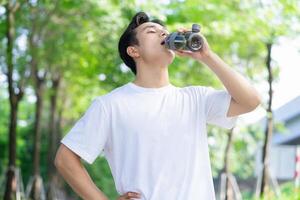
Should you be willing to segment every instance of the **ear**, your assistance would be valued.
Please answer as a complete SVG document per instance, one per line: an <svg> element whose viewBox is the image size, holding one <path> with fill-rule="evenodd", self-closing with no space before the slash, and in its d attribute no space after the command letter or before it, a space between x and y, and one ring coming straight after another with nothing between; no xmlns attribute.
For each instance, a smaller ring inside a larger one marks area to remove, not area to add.
<svg viewBox="0 0 300 200"><path fill-rule="evenodd" d="M133 46L129 46L128 48L127 46L127 54L132 57L134 58L138 58L140 56L137 48Z"/></svg>

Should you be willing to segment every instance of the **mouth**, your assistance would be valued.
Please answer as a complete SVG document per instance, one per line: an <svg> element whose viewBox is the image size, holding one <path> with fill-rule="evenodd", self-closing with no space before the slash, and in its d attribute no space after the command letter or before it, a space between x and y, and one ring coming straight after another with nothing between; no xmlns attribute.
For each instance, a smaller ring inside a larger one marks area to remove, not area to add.
<svg viewBox="0 0 300 200"><path fill-rule="evenodd" d="M159 44L164 45L165 44L165 40L164 40Z"/></svg>

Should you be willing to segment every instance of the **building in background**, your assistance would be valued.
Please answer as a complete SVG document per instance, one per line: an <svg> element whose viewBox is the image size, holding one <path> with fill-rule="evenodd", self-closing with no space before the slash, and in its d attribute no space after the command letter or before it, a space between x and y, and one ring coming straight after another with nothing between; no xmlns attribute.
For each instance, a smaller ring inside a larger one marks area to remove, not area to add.
<svg viewBox="0 0 300 200"><path fill-rule="evenodd" d="M292 180L297 178L299 183L300 175L300 170L299 172L300 164L300 104L300 95L277 109L273 111L274 117L274 123L282 123L286 129L283 131L273 129L274 131L272 139L272 143L270 151L270 172L272 173L273 177L280 181ZM258 150L256 154L256 162L255 173L256 177L259 173L261 168L262 146L260 142ZM266 126L266 118L263 118L259 123L263 125L264 131Z"/></svg>

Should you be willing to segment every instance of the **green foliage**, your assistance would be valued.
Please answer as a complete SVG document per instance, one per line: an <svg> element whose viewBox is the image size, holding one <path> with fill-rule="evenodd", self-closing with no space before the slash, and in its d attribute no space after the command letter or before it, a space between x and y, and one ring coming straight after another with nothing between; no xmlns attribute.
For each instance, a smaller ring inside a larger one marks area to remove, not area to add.
<svg viewBox="0 0 300 200"><path fill-rule="evenodd" d="M264 196L264 197L259 198L255 198L252 194L247 192L245 193L243 193L243 199L246 200L271 200L269 199L276 200L296 200L300 199L300 188L296 188L294 184L294 182L287 182L281 185L280 186L280 193L281 193L279 197L276 197L273 191L268 191Z"/></svg>

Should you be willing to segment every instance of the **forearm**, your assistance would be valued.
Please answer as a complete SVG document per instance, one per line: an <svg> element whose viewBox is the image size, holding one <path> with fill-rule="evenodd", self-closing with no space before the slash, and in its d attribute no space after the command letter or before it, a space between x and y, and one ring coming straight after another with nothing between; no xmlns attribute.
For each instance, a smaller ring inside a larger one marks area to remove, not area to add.
<svg viewBox="0 0 300 200"><path fill-rule="evenodd" d="M251 108L256 107L260 102L260 96L254 87L250 85L250 83L241 75L230 67L216 54L215 53L211 53L210 55L205 58L200 62L202 62L208 66L217 76L235 101L240 104Z"/></svg>
<svg viewBox="0 0 300 200"><path fill-rule="evenodd" d="M87 200L108 200L108 199L96 186L90 177L88 173L78 158L74 155L71 156L62 156L64 157L63 162L61 158L60 160L62 161L57 161L56 164L57 169L64 179L81 198Z"/></svg>

